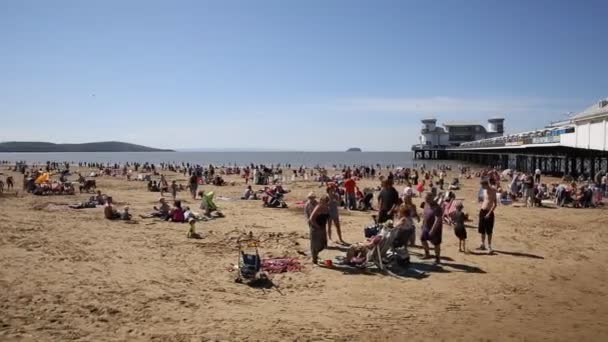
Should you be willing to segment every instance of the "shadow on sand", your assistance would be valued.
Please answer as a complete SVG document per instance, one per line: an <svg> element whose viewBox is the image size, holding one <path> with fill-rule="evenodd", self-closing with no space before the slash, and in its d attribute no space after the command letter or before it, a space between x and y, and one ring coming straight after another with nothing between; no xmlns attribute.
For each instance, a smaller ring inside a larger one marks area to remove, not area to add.
<svg viewBox="0 0 608 342"><path fill-rule="evenodd" d="M494 250L495 253L519 257L524 257L536 259L546 259L542 256L526 253L516 252L503 251L499 250Z"/></svg>
<svg viewBox="0 0 608 342"><path fill-rule="evenodd" d="M474 250L470 250L466 253L470 255L483 256L508 255L518 257L524 257L536 259L542 259L540 260L546 259L542 256L527 253L515 252L503 251L497 250L493 250L491 254L485 251Z"/></svg>

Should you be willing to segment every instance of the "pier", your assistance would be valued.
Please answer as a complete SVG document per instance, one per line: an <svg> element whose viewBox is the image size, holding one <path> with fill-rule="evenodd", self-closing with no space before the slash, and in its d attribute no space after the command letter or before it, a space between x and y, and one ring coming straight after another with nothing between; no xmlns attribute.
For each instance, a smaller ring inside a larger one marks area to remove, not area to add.
<svg viewBox="0 0 608 342"><path fill-rule="evenodd" d="M539 168L543 173L557 176L570 175L577 177L581 175L592 178L599 174L606 173L608 168L608 99L604 99L569 119L561 122L552 124L543 129L464 142L456 146L429 146L417 145L413 147L414 159L440 159L457 160L489 166L494 166L504 169L512 169L525 172L532 172Z"/></svg>

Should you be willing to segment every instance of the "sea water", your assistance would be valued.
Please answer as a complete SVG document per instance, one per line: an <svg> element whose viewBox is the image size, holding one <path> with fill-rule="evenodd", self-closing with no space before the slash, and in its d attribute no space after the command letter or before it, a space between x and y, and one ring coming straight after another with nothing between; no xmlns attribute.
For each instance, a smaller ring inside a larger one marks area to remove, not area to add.
<svg viewBox="0 0 608 342"><path fill-rule="evenodd" d="M394 165L398 167L411 167L413 163L411 152L93 152L59 152L55 153L0 153L0 160L11 161L25 161L29 163L44 163L48 161L79 163L80 162L113 163L136 162L143 163L147 162L157 164L162 162L169 163L179 163L186 162L204 165L236 165L243 166L252 163L256 164L275 165L279 164L283 165L290 164L294 167L305 166L312 166L375 165L379 164L383 166Z"/></svg>

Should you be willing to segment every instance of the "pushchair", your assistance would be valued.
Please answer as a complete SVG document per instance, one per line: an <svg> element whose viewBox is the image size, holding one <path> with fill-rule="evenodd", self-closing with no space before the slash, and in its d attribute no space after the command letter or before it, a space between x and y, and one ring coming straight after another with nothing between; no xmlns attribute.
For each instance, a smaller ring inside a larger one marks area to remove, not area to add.
<svg viewBox="0 0 608 342"><path fill-rule="evenodd" d="M264 207L277 208L286 208L288 207L287 203L283 200L283 194L277 192L273 190L266 190L264 196L262 196L263 205Z"/></svg>
<svg viewBox="0 0 608 342"><path fill-rule="evenodd" d="M373 210L372 202L373 198L373 192L365 192L362 197L358 199L358 210L362 211Z"/></svg>
<svg viewBox="0 0 608 342"><path fill-rule="evenodd" d="M238 264L238 274L234 282L241 283L245 281L250 282L268 277L262 271L261 273L262 264L258 249L259 241L253 238L251 232L246 240L237 240L239 251Z"/></svg>

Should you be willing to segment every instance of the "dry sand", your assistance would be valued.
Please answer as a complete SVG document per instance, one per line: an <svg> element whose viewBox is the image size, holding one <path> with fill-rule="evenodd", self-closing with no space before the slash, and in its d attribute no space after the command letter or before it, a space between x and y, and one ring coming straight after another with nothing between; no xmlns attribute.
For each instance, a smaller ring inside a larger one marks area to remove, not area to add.
<svg viewBox="0 0 608 342"><path fill-rule="evenodd" d="M337 270L311 266L310 258L298 252L308 252L307 229L301 209L292 206L288 209L262 209L260 201L216 201L227 217L198 224L197 229L207 237L202 240L186 240L187 225L138 219L137 225L104 220L102 209L67 210L63 205L86 199L86 195L44 197L6 194L0 197L0 340L49 341L200 341L215 340L238 341L316 341L320 340L367 341L445 340L450 341L607 341L608 337L607 209L534 209L500 206L496 212L495 244L497 255L489 256L476 252L466 255L458 252L458 243L450 227L444 227L443 267L433 268L430 261L419 261L421 249L413 249L413 261L428 270L428 277L401 279L379 274L345 274ZM237 258L237 229L264 236L263 256L298 256L306 266L303 272L272 276L279 289L262 290L234 283L235 274L226 270ZM117 201L129 205L135 215L148 212L160 195L146 191L146 183L107 177L97 178L98 186ZM362 241L362 228L371 222L370 213L340 211L347 242ZM303 199L310 190L321 191L315 182L300 181L286 185L294 191L286 196L289 204ZM465 210L476 216L476 180L468 180L457 196L466 198ZM242 179L232 178L240 184L217 188L204 185L205 190L215 190L217 195L238 198L243 190ZM469 228L468 248L473 249L480 243L475 228ZM340 254L338 250L325 250L320 257L327 258ZM199 206L184 192L180 193L189 206ZM186 182L186 177L172 174L171 178ZM377 184L365 180L366 186Z"/></svg>

